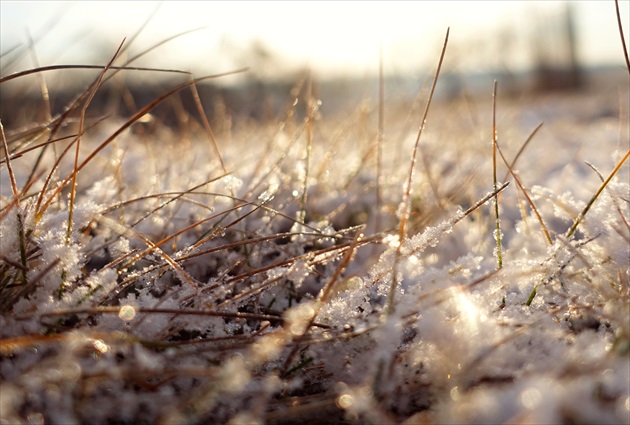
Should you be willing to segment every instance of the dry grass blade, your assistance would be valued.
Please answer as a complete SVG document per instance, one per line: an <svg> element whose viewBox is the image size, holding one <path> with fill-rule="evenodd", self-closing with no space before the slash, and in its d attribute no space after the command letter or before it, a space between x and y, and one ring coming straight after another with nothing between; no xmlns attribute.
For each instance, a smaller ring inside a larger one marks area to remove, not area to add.
<svg viewBox="0 0 630 425"><path fill-rule="evenodd" d="M206 115L197 89L196 84L193 79L190 86L191 91L200 118L202 122L203 126L215 152L223 173L224 175L228 174L225 164L216 139Z"/></svg>
<svg viewBox="0 0 630 425"><path fill-rule="evenodd" d="M78 138L80 134L72 134L54 139L48 139L47 141L31 146L22 149L11 153L10 158L13 160L17 159L30 152L35 151L46 146L66 140L70 139L74 140ZM94 127L100 123L107 119L107 117L102 117L92 123L88 126L84 128L84 132ZM0 164L6 162L6 157L1 159L0 160ZM33 175L32 171L30 175Z"/></svg>
<svg viewBox="0 0 630 425"><path fill-rule="evenodd" d="M125 38L121 43L112 58L99 75L99 76L93 85L81 110L78 135L76 141L75 148L74 169L78 168L81 142L81 138L84 130L85 116L87 110L96 93L101 86L104 76L118 56L125 43ZM77 184L77 174L75 171L72 175L68 216L66 239L66 245L69 245L71 241L73 226L73 217L75 205Z"/></svg>
<svg viewBox="0 0 630 425"><path fill-rule="evenodd" d="M517 161L526 148L543 125L542 121L529 135L523 144L522 144L517 153L514 157L512 161L509 165L506 163L508 170L505 175L503 181L507 180L507 177L512 173L509 171L514 169Z"/></svg>
<svg viewBox="0 0 630 425"><path fill-rule="evenodd" d="M51 105L48 88L44 77L42 73L38 73L37 76L39 80L41 94L44 105L45 110L44 112L46 121L50 121L52 117L51 110ZM29 46L29 50L31 54L35 66L39 67L39 62L35 50L34 46L34 42L29 32L28 31Z"/></svg>
<svg viewBox="0 0 630 425"><path fill-rule="evenodd" d="M445 55L449 36L450 28L448 28L446 34L440 57L427 102L424 111L412 152L412 156L403 195L402 205L403 211L401 212L399 230L399 235L401 242L406 236L406 226L410 213L411 195L415 165L421 137L425 127L429 111Z"/></svg>
<svg viewBox="0 0 630 425"><path fill-rule="evenodd" d="M11 186L12 193L19 203L17 184L14 172L11 163L7 141L3 125L0 118L0 136L4 153L5 159L7 163L7 170L9 175Z"/></svg>
<svg viewBox="0 0 630 425"><path fill-rule="evenodd" d="M397 264L399 260L402 244L406 237L406 225L410 215L411 205L411 195L416 158L419 147L419 143L427 120L428 114L435 90L446 51L450 30L448 27L446 34L440 57L429 95L416 138L412 154L409 170L404 188L404 192L399 211L400 216L399 233L398 231L399 243L396 253L392 275L392 279L387 302L386 315L393 313L395 306L395 295L397 284Z"/></svg>
<svg viewBox="0 0 630 425"><path fill-rule="evenodd" d="M376 171L375 204L376 214L374 232L381 232L382 212L381 186L382 184L382 159L384 135L384 87L383 56L382 45L379 51L379 92L378 115L377 145L376 148Z"/></svg>
<svg viewBox="0 0 630 425"><path fill-rule="evenodd" d="M305 102L307 107L306 128L306 140L304 160L304 178L302 188L301 207L297 220L298 222L303 223L306 221L306 214L308 198L308 180L310 176L310 167L312 147L312 124L314 116L318 109L318 106L312 96L312 77L310 71L307 78Z"/></svg>
<svg viewBox="0 0 630 425"><path fill-rule="evenodd" d="M619 216L622 222L628 231L630 231L630 224L626 218L618 201L618 199L614 198L613 199L613 203L614 203ZM585 163L598 175L598 176L602 183L603 183L605 179L604 178L600 172L594 166L588 162Z"/></svg>
<svg viewBox="0 0 630 425"><path fill-rule="evenodd" d="M567 239L571 238L574 234L578 226L590 209L596 200L608 184L620 169L624 163L630 156L630 150L628 150L622 159L618 163L606 179L602 183L598 189L583 209L576 218L573 224L567 232L566 237Z"/></svg>
<svg viewBox="0 0 630 425"><path fill-rule="evenodd" d="M540 225L546 240L551 246L553 242L547 227L544 222L537 208L522 183L520 179L516 173L513 169L511 164L509 164L502 151L500 147L497 142L496 147L504 163L508 169L508 173L513 177L519 189L526 199L527 202L536 216L538 221ZM527 139L530 140L531 136ZM537 129L541 127L539 126ZM512 164L515 162L514 160Z"/></svg>
<svg viewBox="0 0 630 425"><path fill-rule="evenodd" d="M38 73L58 70L75 69L88 69L103 70L106 66L98 65L65 64L67 65L52 65L34 68L14 73L0 79L0 84L19 78ZM189 75L191 72L174 69L155 68L145 67L114 66L109 66L109 69L115 70L138 71L144 71L168 73L182 74Z"/></svg>
<svg viewBox="0 0 630 425"><path fill-rule="evenodd" d="M615 4L617 20L619 32L623 50L624 57L626 64L629 75L630 73L630 59L628 54L628 50L626 45L620 13L618 0L615 0Z"/></svg>

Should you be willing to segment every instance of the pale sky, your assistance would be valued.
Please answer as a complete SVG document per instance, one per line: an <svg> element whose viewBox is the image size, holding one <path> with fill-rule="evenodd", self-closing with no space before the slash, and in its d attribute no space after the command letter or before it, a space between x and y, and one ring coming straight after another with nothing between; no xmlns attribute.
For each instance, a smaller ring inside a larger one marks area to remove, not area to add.
<svg viewBox="0 0 630 425"><path fill-rule="evenodd" d="M68 63L104 63L104 58L112 55L123 37L130 37L157 8L157 12L134 44L136 52L180 32L202 27L203 29L170 42L148 55L142 64L191 70L200 75L248 66L262 74L272 74L307 66L320 73L363 75L377 72L379 51L382 47L386 72L411 71L436 64L447 27L452 28L447 55L449 65L460 70L485 70L490 67L505 66L515 69L527 66L532 50L531 38L540 31L541 21L565 7L561 1L475 1L337 2L327 1L267 2L263 1L199 2L108 2L4 1L0 2L0 50L4 53L17 44L28 45L28 32L37 42L35 48L40 65ZM616 19L614 0L574 1L577 28L579 57L585 64L624 64ZM626 38L630 38L630 1L620 0ZM252 54L255 40L272 54L266 62ZM30 60L21 69L34 66ZM2 72L7 73L3 57Z"/></svg>

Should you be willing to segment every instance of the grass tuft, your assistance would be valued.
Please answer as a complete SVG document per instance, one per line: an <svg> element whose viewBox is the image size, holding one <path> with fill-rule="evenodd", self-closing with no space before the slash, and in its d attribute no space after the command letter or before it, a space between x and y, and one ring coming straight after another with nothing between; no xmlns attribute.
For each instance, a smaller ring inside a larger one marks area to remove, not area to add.
<svg viewBox="0 0 630 425"><path fill-rule="evenodd" d="M501 100L501 142L498 137L496 80L492 99L470 93L446 100L437 89L451 32L447 29L435 75L413 93L384 75L385 56L379 53L378 93L373 101L366 96L348 111L332 112L337 99L315 73L303 72L258 119L238 113L248 105L233 103L227 89L209 100L204 85L244 69L199 78L183 70L130 66L133 62L182 34L166 38L132 57L130 47L148 21L102 65L39 65L33 43L13 55L31 51L34 67L1 77L0 102L21 82L37 81L36 97L15 96L19 114L0 117L0 361L1 423L273 423L575 423L577 417L600 423L627 423L630 274L627 251L630 240L629 151L615 152L620 140L609 131L611 115L601 116L627 97L627 85L584 93L549 94L543 99L527 95ZM118 76L139 72L172 75L158 93L144 99L141 88ZM86 83L61 96L45 72L90 76ZM486 120L492 107L492 163L488 161ZM508 168L502 183L498 178L497 154ZM530 130L532 109L546 122ZM593 164L613 170L604 178ZM590 186L591 167L601 182ZM519 190L507 191L510 175ZM528 231L535 220L542 231Z"/></svg>

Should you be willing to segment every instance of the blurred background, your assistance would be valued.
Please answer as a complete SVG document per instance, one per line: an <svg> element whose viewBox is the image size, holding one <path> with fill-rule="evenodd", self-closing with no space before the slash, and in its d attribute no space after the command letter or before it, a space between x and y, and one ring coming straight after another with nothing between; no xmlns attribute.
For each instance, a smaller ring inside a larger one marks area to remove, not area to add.
<svg viewBox="0 0 630 425"><path fill-rule="evenodd" d="M279 2L259 1L95 2L39 2L3 0L0 4L0 48L2 55L0 70L2 76L37 66L57 64L106 64L124 37L129 41L142 28L126 54L128 59L177 34L195 30L165 43L134 61L133 65L183 69L200 76L249 67L247 74L213 81L219 85L257 87L293 83L305 69L311 70L318 80L332 82L334 90L356 84L364 87L378 75L379 55L382 51L384 74L402 87L414 87L429 77L437 63L447 27L451 31L443 74L444 83L439 94L444 97L457 97L464 91L489 90L492 79L497 78L508 91L578 89L588 81L588 75L624 72L625 66L618 28L614 1L461 1ZM164 74L126 73L128 84L159 84ZM619 1L626 38L630 29L630 1ZM66 76L57 76L56 87L82 80Z"/></svg>

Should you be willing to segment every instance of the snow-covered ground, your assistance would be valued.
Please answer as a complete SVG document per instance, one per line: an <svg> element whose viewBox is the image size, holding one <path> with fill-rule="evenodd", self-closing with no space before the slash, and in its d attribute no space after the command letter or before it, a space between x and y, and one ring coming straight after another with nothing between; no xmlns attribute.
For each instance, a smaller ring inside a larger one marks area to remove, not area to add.
<svg viewBox="0 0 630 425"><path fill-rule="evenodd" d="M511 98L497 95L497 143L510 163L536 126L543 124L513 164L520 186L498 155L497 179L511 182L498 196L502 266L498 265L493 189L491 86L488 95L433 104L419 145L404 241L399 238L403 194L426 94L420 94L418 105L386 103L383 142L377 143L377 102L372 98L342 117L315 113L308 123L297 118L306 98L287 95L287 115L270 124L215 122L212 137L193 115L184 130L165 128L158 122L137 123L117 134L129 117L109 117L93 126L90 118L80 142L75 200L72 195L76 143L70 145L79 126L76 121L61 129L50 146L28 149L47 140L49 128L37 140L13 128L5 128L11 168L2 153L0 219L0 423L174 424L179 423L630 423L630 171L627 159L630 143L628 82L626 77L579 93ZM619 169L571 233L573 223L619 163Z"/></svg>

